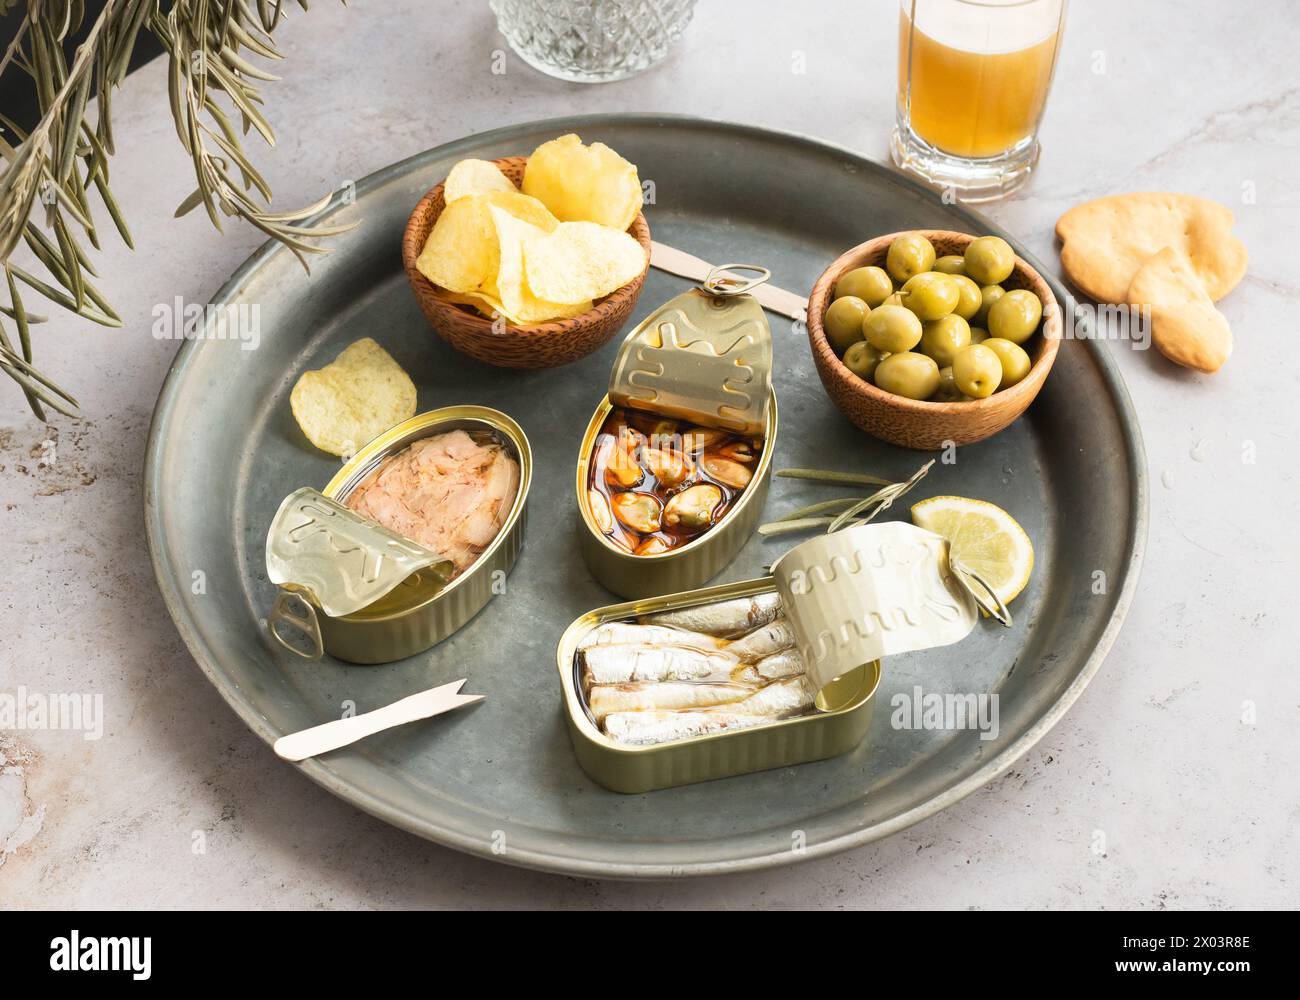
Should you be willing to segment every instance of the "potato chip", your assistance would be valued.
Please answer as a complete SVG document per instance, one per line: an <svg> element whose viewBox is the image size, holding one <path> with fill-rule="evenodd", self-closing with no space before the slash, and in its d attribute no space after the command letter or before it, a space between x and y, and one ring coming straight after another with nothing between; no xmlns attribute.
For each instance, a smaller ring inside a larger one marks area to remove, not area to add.
<svg viewBox="0 0 1300 1000"><path fill-rule="evenodd" d="M515 191L510 192L492 192L478 196L485 205L492 206L503 209L518 219L549 232L557 228L561 222L538 199Z"/></svg>
<svg viewBox="0 0 1300 1000"><path fill-rule="evenodd" d="M539 231L525 235L523 243L526 284L532 293L542 300L566 303L595 299L611 293L639 276L647 265L646 254L640 244L626 232L589 222L564 222L550 234Z"/></svg>
<svg viewBox="0 0 1300 1000"><path fill-rule="evenodd" d="M590 299L567 303L559 303L541 298L534 293L525 280L524 245L526 241L547 238L547 231L519 219L499 208L494 207L490 209L496 227L500 252L496 284L499 311L514 323L525 325L574 316L591 307Z"/></svg>
<svg viewBox="0 0 1300 1000"><path fill-rule="evenodd" d="M606 225L620 231L626 230L635 219L642 206L642 190L636 167L604 144L596 143L585 147L577 135L569 134L542 144L528 158L522 185L523 192L538 198L561 221L586 221Z"/></svg>
<svg viewBox="0 0 1300 1000"><path fill-rule="evenodd" d="M494 287L491 291L485 290L476 292L460 293L442 292L443 297L454 303L473 307L479 314L489 319L495 319L499 315L512 322L513 318L506 314L503 307L498 298Z"/></svg>
<svg viewBox="0 0 1300 1000"><path fill-rule="evenodd" d="M434 284L453 292L462 293L475 291L491 283L495 277L499 255L496 230L489 211L494 206L533 226L549 232L560 224L539 200L515 191L496 191L461 197L443 209L416 261L416 269Z"/></svg>
<svg viewBox="0 0 1300 1000"><path fill-rule="evenodd" d="M471 306L486 319L495 320L500 317L512 325L523 326L572 317L587 311L593 307L593 303L588 301L567 306L555 306L563 312L541 319L533 319L525 320L511 314L496 296L486 292L479 292L456 296L448 293L449 298L462 304Z"/></svg>
<svg viewBox="0 0 1300 1000"><path fill-rule="evenodd" d="M444 201L448 204L467 196L497 191L514 192L518 189L511 180L505 176L495 164L487 160L475 159L466 159L454 164L444 184Z"/></svg>
<svg viewBox="0 0 1300 1000"><path fill-rule="evenodd" d="M590 300L572 304L542 303L525 287L525 291L535 306L524 310L528 318L522 318L507 308L501 300L499 289L495 282L476 293L470 293L477 301L473 303L479 311L488 318L495 319L498 314L504 317L514 325L526 325L573 317L591 309L593 304Z"/></svg>
<svg viewBox="0 0 1300 1000"><path fill-rule="evenodd" d="M495 230L478 196L463 198L446 206L437 220L416 262L416 267L431 283L456 292L471 291L481 286L496 271L497 255Z"/></svg>
<svg viewBox="0 0 1300 1000"><path fill-rule="evenodd" d="M416 411L416 388L407 374L374 339L364 338L350 345L331 362L320 369L304 372L292 388L290 399L291 409L300 428L314 446L331 454L348 458L373 438L390 427L413 416Z"/></svg>
<svg viewBox="0 0 1300 1000"><path fill-rule="evenodd" d="M454 304L471 306L484 316L491 318L490 306L484 294L480 292L456 293L443 289L439 289L439 297Z"/></svg>

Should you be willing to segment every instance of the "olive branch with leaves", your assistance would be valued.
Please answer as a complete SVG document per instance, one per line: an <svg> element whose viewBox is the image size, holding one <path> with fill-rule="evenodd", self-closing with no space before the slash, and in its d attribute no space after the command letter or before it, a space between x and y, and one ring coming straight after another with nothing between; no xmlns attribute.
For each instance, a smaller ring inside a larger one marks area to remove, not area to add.
<svg viewBox="0 0 1300 1000"><path fill-rule="evenodd" d="M98 276L85 245L99 250L101 232L92 214L92 197L103 206L123 243L132 248L131 234L109 186L109 160L114 151L110 97L125 77L140 31L147 31L160 41L168 57L168 94L179 142L192 159L197 186L175 211L178 218L201 205L218 231L223 216L240 218L288 247L306 267L306 255L327 250L311 239L337 235L351 226L308 225L308 218L328 205L331 195L301 210L270 212L271 189L244 152L242 137L254 130L272 147L275 135L263 113L259 83L278 79L246 58L280 59L271 36L283 16L283 0L109 0L69 60L64 43L80 30L86 17L82 0L26 0L26 13L0 58L0 76L12 66L31 77L41 118L29 132L0 112L0 254L5 280L0 296L0 369L18 385L38 419L45 419L44 405L71 417L78 401L33 365L31 327L48 318L28 311L19 288L30 289L53 305L102 326L121 327L122 319L90 279ZM22 242L44 271L35 275L10 259ZM14 9L24 0L0 0L0 16Z"/></svg>

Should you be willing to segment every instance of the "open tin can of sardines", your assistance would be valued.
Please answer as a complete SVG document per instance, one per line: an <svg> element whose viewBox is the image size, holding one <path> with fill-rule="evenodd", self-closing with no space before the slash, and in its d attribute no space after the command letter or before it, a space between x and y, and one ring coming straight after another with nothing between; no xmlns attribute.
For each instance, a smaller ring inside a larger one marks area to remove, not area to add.
<svg viewBox="0 0 1300 1000"><path fill-rule="evenodd" d="M614 791L634 793L824 759L853 750L868 733L884 656L958 642L974 628L980 603L962 571L948 564L948 543L938 535L902 522L863 525L809 540L779 559L770 577L599 608L573 621L556 648L563 707L578 762L596 782Z"/></svg>
<svg viewBox="0 0 1300 1000"><path fill-rule="evenodd" d="M460 629L498 592L522 549L527 496L532 476L532 453L523 429L503 412L466 404L421 413L379 435L352 457L321 491L303 487L284 499L268 531L266 549L267 578L280 589L266 623L274 640L297 655L315 659L327 652L344 661L367 664L390 662L420 653Z"/></svg>
<svg viewBox="0 0 1300 1000"><path fill-rule="evenodd" d="M608 393L595 410L582 439L576 474L580 549L591 572L607 588L623 597L642 597L698 587L730 563L753 532L766 499L778 423L776 398L772 385L772 337L763 309L747 291L770 276L764 267L730 264L714 270L701 285L668 301L636 327L623 342L611 374ZM757 277L740 279L734 271L754 271Z"/></svg>

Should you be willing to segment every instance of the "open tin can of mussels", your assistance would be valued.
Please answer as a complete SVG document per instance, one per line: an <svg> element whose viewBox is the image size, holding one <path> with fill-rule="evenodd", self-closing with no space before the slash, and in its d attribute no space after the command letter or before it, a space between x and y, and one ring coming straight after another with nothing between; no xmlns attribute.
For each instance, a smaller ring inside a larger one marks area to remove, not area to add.
<svg viewBox="0 0 1300 1000"><path fill-rule="evenodd" d="M748 290L770 277L766 268L729 264L715 269L700 286L672 299L641 322L624 340L611 374L608 393L596 409L582 438L576 473L580 549L591 572L606 588L624 597L641 597L698 587L730 563L754 531L766 499L778 425L776 396L772 386L772 338L764 311Z"/></svg>
<svg viewBox="0 0 1300 1000"><path fill-rule="evenodd" d="M315 660L325 653L361 665L391 662L420 653L460 629L498 592L522 549L533 460L530 445L521 427L504 413L484 406L462 405L421 413L377 436L348 461L321 491L302 487L285 498L268 531L266 553L268 579L280 588L266 624L274 641L297 655ZM502 447L518 465L518 483L495 536L459 575L451 560L347 508L346 501L383 463L421 439L457 430Z"/></svg>
<svg viewBox="0 0 1300 1000"><path fill-rule="evenodd" d="M902 521L863 525L814 538L791 550L774 565L770 577L599 608L576 619L560 638L557 653L563 707L578 762L595 781L613 791L634 793L809 762L849 752L867 736L885 656L957 643L974 628L982 601L959 567L950 566L945 539ZM672 655L655 655L656 648L672 650Z"/></svg>

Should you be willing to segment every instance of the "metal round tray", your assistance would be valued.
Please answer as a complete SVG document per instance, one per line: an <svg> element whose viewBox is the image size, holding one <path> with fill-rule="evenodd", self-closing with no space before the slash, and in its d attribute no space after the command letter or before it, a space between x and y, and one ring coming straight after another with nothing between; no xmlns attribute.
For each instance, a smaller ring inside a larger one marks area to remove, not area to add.
<svg viewBox="0 0 1300 1000"><path fill-rule="evenodd" d="M325 216L361 221L307 277L288 252L268 244L241 266L213 301L257 306L261 343L248 351L236 340L196 340L183 344L159 396L148 447L145 498L148 538L165 604L203 672L264 741L339 716L347 700L362 712L451 679L468 676L466 690L488 696L478 707L393 730L299 767L327 789L388 822L443 844L513 864L589 876L662 877L760 869L825 855L892 834L960 799L1010 766L1060 718L1100 667L1133 595L1145 537L1145 459L1132 405L1106 349L1081 338L1065 342L1047 387L1025 417L989 441L959 449L954 464L938 464L908 502L948 492L991 500L1015 514L1035 542L1038 565L1009 632L985 622L960 645L886 661L872 733L855 752L822 762L637 796L605 792L579 770L564 727L553 661L557 639L573 617L612 599L591 579L578 555L572 477L583 427L605 388L618 341L568 367L531 372L494 369L457 354L428 328L408 287L400 259L400 237L411 206L461 158L519 155L568 130L609 144L638 165L655 194L646 211L656 238L708 260L762 262L782 287L806 292L829 260L870 236L912 227L999 233L985 219L852 152L798 136L695 119L644 115L601 115L509 127L442 146L372 174ZM287 395L296 377L367 334L381 342L416 380L420 410L461 403L486 404L510 413L528 433L537 459L524 552L503 593L457 634L425 654L383 667L303 662L271 645L261 624L274 596L263 562L264 532L281 499L297 486L325 484L338 463L310 446L292 419ZM848 469L904 478L926 457L883 444L854 429L832 406L816 377L803 327L769 313L775 340L775 383L784 417L775 464ZM892 727L892 699L919 686L926 692L998 692L999 735ZM716 583L753 577L797 539L753 539ZM768 516L838 492L778 478L767 503ZM689 283L652 271L632 323ZM1007 237L1045 275L1048 270Z"/></svg>

